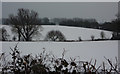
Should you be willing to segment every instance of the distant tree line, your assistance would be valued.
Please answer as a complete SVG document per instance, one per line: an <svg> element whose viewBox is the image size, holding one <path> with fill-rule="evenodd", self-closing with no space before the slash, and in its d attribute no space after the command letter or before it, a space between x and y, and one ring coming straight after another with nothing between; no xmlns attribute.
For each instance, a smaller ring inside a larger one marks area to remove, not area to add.
<svg viewBox="0 0 120 74"><path fill-rule="evenodd" d="M112 31L113 33L113 35L112 39L115 39L120 40L120 18L119 20L118 18L110 22L106 22L101 25L102 29Z"/></svg>
<svg viewBox="0 0 120 74"><path fill-rule="evenodd" d="M120 22L118 19L114 19L113 21L109 22L105 22L101 24L96 21L96 19L91 19L93 18L89 19L75 18L51 18L51 19L47 17L43 17L45 18L38 18L38 24L43 25L56 25L56 24L64 26L71 26L78 27L91 28L105 30L117 32L120 32L119 27L120 29L120 25L118 25ZM9 25L8 21L7 23L8 19L9 18L3 18L2 20L3 24L8 25Z"/></svg>
<svg viewBox="0 0 120 74"><path fill-rule="evenodd" d="M80 27L93 28L98 28L99 24L96 20L91 18L92 19L88 19L76 18L53 18L51 19L47 17L43 17L45 18L38 18L38 24L45 25L56 25L56 24L64 26L71 26ZM3 24L8 25L11 23L8 23L8 18L3 18L2 20Z"/></svg>

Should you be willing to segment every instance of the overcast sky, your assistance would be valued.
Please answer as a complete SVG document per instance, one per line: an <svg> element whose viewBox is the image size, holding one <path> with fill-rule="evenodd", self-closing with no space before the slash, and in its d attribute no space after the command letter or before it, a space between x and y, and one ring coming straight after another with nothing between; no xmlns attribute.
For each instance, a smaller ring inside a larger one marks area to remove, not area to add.
<svg viewBox="0 0 120 74"><path fill-rule="evenodd" d="M3 2L116 2L120 1L120 0L0 0Z"/></svg>
<svg viewBox="0 0 120 74"><path fill-rule="evenodd" d="M70 2L72 3L68 2L67 3L65 2L45 2L47 3L43 2L3 2L2 5L2 14L3 18L9 17L7 16L10 14L15 14L17 13L17 9L20 8L26 8L31 9L38 12L39 13L39 17L44 18L42 17L56 18L54 17L70 18L76 17L83 18L94 18L99 22L111 21L112 20L116 18L115 16L118 12L118 3L116 2Z"/></svg>
<svg viewBox="0 0 120 74"><path fill-rule="evenodd" d="M0 19L2 16L2 3L0 1Z"/></svg>

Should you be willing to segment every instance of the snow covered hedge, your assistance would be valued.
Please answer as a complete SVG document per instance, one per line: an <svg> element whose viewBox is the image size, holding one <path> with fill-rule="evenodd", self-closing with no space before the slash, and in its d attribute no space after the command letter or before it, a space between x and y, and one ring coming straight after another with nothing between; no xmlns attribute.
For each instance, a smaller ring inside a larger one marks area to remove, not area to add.
<svg viewBox="0 0 120 74"><path fill-rule="evenodd" d="M43 51L37 55L36 56L32 56L32 54L27 54L23 56L21 55L21 51L19 51L19 48L17 44L16 46L13 47L15 48L10 48L11 52L10 51L11 61L5 66L3 66L3 71L1 72L6 73L6 72L8 73L21 74L19 73L30 74L49 74L47 73L51 74L55 73L60 74L71 74L69 73L75 74L84 73L88 74L92 73L96 74L97 73L110 73L114 72L118 73L118 63L117 56L115 59L117 60L114 62L109 59L105 57L103 58L107 61L107 65L109 65L108 69L106 66L106 63L104 62L98 66L95 65L97 65L97 61L96 59L92 59L89 61L82 61L78 58L80 57L76 57L74 58L72 57L71 56L69 61L65 59L66 50L64 49L62 53L61 57L56 57L54 54L46 52L46 50L47 49L43 48ZM78 59L80 60L77 60Z"/></svg>

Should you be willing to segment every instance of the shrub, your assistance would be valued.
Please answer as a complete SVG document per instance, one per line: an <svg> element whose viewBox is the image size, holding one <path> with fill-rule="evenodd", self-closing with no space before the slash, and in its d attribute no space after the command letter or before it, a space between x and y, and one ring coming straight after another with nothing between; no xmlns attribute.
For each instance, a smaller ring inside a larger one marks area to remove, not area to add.
<svg viewBox="0 0 120 74"><path fill-rule="evenodd" d="M116 59L116 63L114 64L108 59L105 57L105 58L110 66L110 70L105 67L105 63L103 61L103 65L101 65L97 67L96 68L97 60L94 60L93 64L92 62L92 58L89 62L87 61L79 61L81 60L76 61L77 58L70 58L70 61L68 61L64 58L66 50L64 48L63 54L62 52L62 56L61 58L57 58L53 55L49 53L46 52L45 48L42 49L44 49L38 56L37 54L34 58L31 54L25 55L22 57L21 58L20 52L17 46L17 45L12 49L13 48L9 48L11 49L11 53L10 53L12 57L12 60L9 65L3 66L2 73L4 74L6 70L6 73L23 74L72 74L70 73L74 74L78 74L82 73L87 74L100 74L98 73L111 74L113 72L115 72L119 74L117 67L118 69L117 57ZM102 67L101 72L97 71L103 66L103 69Z"/></svg>
<svg viewBox="0 0 120 74"><path fill-rule="evenodd" d="M46 36L45 39L45 40L50 41L65 41L66 39L64 35L62 34L63 33L57 30L56 31L52 30L53 31L49 31Z"/></svg>

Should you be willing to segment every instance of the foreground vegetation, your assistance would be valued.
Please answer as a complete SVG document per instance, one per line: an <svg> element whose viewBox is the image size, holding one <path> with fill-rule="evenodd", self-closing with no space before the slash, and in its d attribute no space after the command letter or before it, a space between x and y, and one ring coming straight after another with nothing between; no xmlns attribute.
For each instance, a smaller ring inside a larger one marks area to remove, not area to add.
<svg viewBox="0 0 120 74"><path fill-rule="evenodd" d="M70 58L70 61L68 61L64 58L66 50L63 50L63 52L61 58L58 58L53 55L54 54L48 53L46 51L44 47L43 50L39 55L33 56L30 54L26 54L28 55L21 56L21 53L18 48L18 46L17 44L14 48L10 48L11 50L10 54L11 56L12 61L11 59L11 61L7 61L7 60L4 53L1 55L3 64L2 65L2 74L82 74L80 73L89 74L109 74L114 73L119 74L118 69L118 61L116 57L115 60L116 58L116 62L114 63L105 57L105 58L108 63L110 68L106 68L106 65L104 61L103 64L98 66L99 67L96 67L97 61L98 60L92 60L92 58L89 62L87 61L75 60L78 58Z"/></svg>

